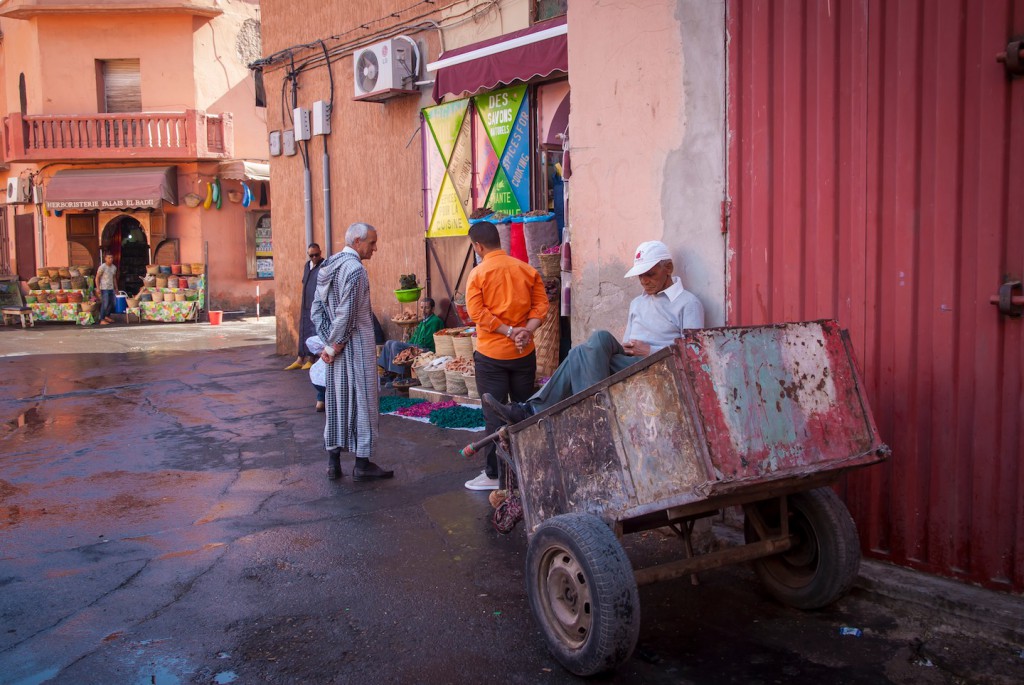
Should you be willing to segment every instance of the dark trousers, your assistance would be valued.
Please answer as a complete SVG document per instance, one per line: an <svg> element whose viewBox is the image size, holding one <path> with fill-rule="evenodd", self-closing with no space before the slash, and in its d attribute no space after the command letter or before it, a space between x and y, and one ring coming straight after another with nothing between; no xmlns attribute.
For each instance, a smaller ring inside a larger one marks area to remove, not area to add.
<svg viewBox="0 0 1024 685"><path fill-rule="evenodd" d="M111 289L109 290L100 290L101 297L100 316L100 321L115 312L115 291Z"/></svg>
<svg viewBox="0 0 1024 685"><path fill-rule="evenodd" d="M313 384L313 386L316 390L316 396L318 402L324 402L325 400L326 386L316 385L318 384Z"/></svg>
<svg viewBox="0 0 1024 685"><path fill-rule="evenodd" d="M528 399L534 391L536 375L536 354L532 353L519 359L503 360L490 358L477 351L474 355L477 388L480 394L489 393L501 402L522 402ZM499 474L498 459L494 451L494 446L490 445L485 450L485 471L490 478L498 478ZM500 418L494 415L485 408L484 413L486 432L491 434L504 424Z"/></svg>

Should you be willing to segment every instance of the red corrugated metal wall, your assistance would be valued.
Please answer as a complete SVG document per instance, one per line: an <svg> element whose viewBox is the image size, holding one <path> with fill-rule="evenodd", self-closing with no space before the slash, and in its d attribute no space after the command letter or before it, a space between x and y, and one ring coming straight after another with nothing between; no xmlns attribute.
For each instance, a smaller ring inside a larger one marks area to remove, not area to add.
<svg viewBox="0 0 1024 685"><path fill-rule="evenodd" d="M1024 0L859 0L779 1L728 0L729 195L732 206L729 230L728 323L734 325L835 317L851 331L879 428L894 452L890 463L849 476L844 491L868 554L916 568L1014 592L1024 591L1024 399L1024 319L1003 316L989 301L1003 283L1024 277L1024 77L1012 80L996 58L1012 37L1024 35Z"/></svg>

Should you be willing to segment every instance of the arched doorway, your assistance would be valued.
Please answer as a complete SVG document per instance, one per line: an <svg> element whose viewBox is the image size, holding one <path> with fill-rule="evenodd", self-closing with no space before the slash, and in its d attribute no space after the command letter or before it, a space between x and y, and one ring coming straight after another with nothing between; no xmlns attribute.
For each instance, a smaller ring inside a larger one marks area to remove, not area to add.
<svg viewBox="0 0 1024 685"><path fill-rule="evenodd" d="M150 249L145 231L141 223L132 216L122 215L108 222L104 227L101 238L101 250L104 255L111 254L118 269L118 289L134 295L142 287L145 268L149 262Z"/></svg>

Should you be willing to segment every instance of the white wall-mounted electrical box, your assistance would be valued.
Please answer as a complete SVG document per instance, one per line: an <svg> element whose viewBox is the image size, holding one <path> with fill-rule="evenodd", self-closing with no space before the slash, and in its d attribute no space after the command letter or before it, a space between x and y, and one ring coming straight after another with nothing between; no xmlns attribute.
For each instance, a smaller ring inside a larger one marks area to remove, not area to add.
<svg viewBox="0 0 1024 685"><path fill-rule="evenodd" d="M269 135L269 154L272 156L280 156L282 153L282 137L280 131L271 131Z"/></svg>
<svg viewBox="0 0 1024 685"><path fill-rule="evenodd" d="M330 118L332 108L330 104L324 101L314 101L312 109L312 131L313 135L326 135L331 133L331 125Z"/></svg>
<svg viewBox="0 0 1024 685"><path fill-rule="evenodd" d="M297 107L293 109L294 129L294 134L296 141L305 141L311 139L311 130L310 113L309 109L301 107Z"/></svg>
<svg viewBox="0 0 1024 685"><path fill-rule="evenodd" d="M285 156L294 156L297 152L295 134L293 130L289 129L282 132L282 151Z"/></svg>

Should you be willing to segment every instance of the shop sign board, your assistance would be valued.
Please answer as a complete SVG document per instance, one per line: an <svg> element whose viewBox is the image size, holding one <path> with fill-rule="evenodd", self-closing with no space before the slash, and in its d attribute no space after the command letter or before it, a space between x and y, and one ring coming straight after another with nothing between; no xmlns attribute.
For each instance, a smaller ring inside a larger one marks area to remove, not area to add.
<svg viewBox="0 0 1024 685"><path fill-rule="evenodd" d="M426 172L428 184L428 237L440 237L465 235L469 230L468 213L471 202L472 159L471 150L471 134L468 98L424 109L423 114L426 127L430 134L429 141L425 140L426 152Z"/></svg>
<svg viewBox="0 0 1024 685"><path fill-rule="evenodd" d="M427 218L427 237L465 236L469 229L469 216L476 203L513 216L529 210L531 176L530 161L531 139L529 93L526 85L518 85L423 109L424 139L425 214Z"/></svg>
<svg viewBox="0 0 1024 685"><path fill-rule="evenodd" d="M508 214L518 214L529 210L530 202L530 139L528 90L525 84L478 95L473 98L479 121L486 135L486 141L481 141L481 145L490 144L494 157L500 161L493 174L493 180L485 178L488 183L481 196L486 198L484 206Z"/></svg>
<svg viewBox="0 0 1024 685"><path fill-rule="evenodd" d="M47 201L47 207L51 210L82 209L109 209L142 208L148 207L153 208L161 207L162 199L158 198L147 198L145 199L105 199L83 200L63 200Z"/></svg>

